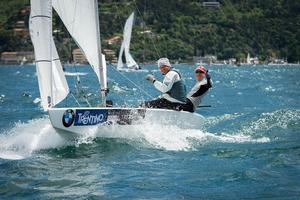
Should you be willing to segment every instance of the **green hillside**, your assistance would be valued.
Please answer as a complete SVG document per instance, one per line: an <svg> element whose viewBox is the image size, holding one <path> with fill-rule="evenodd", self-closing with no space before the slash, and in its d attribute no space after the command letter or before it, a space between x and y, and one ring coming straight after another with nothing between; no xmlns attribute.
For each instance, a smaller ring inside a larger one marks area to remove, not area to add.
<svg viewBox="0 0 300 200"><path fill-rule="evenodd" d="M257 55L263 60L273 57L287 58L289 62L296 62L300 60L300 0L245 0L241 1L233 0L221 0L219 8L209 8L202 5L203 1L195 0L178 0L174 1L158 0L138 0L134 1L128 0L117 1L109 0L100 0L100 22L103 46L114 50L118 52L119 45L107 45L104 40L116 35L121 35L124 23L131 12L135 11L137 16L133 32L131 47L133 56L139 61L156 60L159 56L166 56L173 59L188 59L194 56L201 56L209 54L217 55L219 59L225 59L233 57L240 58L245 58L248 52L253 56ZM32 49L29 37L23 38L12 31L15 22L27 16L21 16L19 11L24 5L29 5L29 1L21 0L13 0L7 1L1 0L0 11L0 51L16 51L24 49ZM61 42L69 37L56 14L54 24L55 29L62 30L54 35L64 60L68 60L71 51L75 44L66 45ZM142 34L146 30L150 30L152 34Z"/></svg>

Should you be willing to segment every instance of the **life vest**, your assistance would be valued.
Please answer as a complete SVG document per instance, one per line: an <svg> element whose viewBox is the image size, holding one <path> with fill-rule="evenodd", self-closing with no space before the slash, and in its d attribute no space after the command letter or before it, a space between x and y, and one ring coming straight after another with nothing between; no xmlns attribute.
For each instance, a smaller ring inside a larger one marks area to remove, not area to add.
<svg viewBox="0 0 300 200"><path fill-rule="evenodd" d="M173 69L170 71L173 71L177 73L179 75L180 79L180 80L174 83L173 84L172 88L166 93L168 94L173 98L179 101L184 102L186 101L186 87L183 80L182 81L181 74L179 72Z"/></svg>
<svg viewBox="0 0 300 200"><path fill-rule="evenodd" d="M206 84L201 86L192 96L193 97L199 97L206 93L212 86L211 79L210 75L207 73L206 76L207 83Z"/></svg>

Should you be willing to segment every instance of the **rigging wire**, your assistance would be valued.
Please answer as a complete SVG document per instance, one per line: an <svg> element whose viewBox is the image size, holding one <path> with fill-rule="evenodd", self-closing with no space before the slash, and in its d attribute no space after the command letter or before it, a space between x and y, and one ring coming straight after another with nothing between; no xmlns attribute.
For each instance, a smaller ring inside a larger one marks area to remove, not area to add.
<svg viewBox="0 0 300 200"><path fill-rule="evenodd" d="M152 98L154 97L151 95L142 88L135 83L135 82L125 75L121 73L118 69L116 69L114 65L111 64L112 68L119 74L124 78L127 80L137 88L140 92L140 94L139 94L142 100L143 101L144 101L144 97L143 93L144 94L149 97ZM120 25L120 27L124 28L126 21L125 23L121 22L124 20L120 17L122 16L117 15L117 18L120 20L117 20L119 25ZM154 47L155 51L156 49L156 53L159 57L159 54L155 45L153 41L154 40L152 40ZM142 16L140 11L138 11L139 15ZM143 17L142 19L142 20L145 25L144 19L143 21ZM137 74L135 74L136 78L138 77ZM136 3L135 6L137 9ZM145 42L144 43L145 45Z"/></svg>
<svg viewBox="0 0 300 200"><path fill-rule="evenodd" d="M91 107L91 105L88 100L87 98L86 91L82 88L81 84L80 75L79 77L79 72L75 63L74 64L73 62L72 67L75 71L76 75L76 78L74 75L73 81L74 79L74 84L76 91L77 94L79 98L83 98L85 102L86 102L89 107ZM69 49L72 56L72 45L73 44L69 43ZM76 100L77 104L79 104L80 105L74 94L71 92L73 98ZM74 31L74 23L72 23L71 30L72 34ZM78 2L78 0L76 0L75 6L75 10L77 10ZM74 12L73 18L73 22L74 20L75 22L76 12ZM72 38L71 34L67 31L69 38Z"/></svg>
<svg viewBox="0 0 300 200"><path fill-rule="evenodd" d="M75 101L78 105L80 107L82 106L80 104L72 92L70 91L71 96L73 97Z"/></svg>
<svg viewBox="0 0 300 200"><path fill-rule="evenodd" d="M111 67L124 78L134 85L134 86L142 92L147 96L153 99L154 97L151 95L149 93L139 86L133 81L129 78L123 74L113 66Z"/></svg>
<svg viewBox="0 0 300 200"><path fill-rule="evenodd" d="M136 1L133 1L135 5L136 9L138 12L138 13L142 20L143 24L143 26L146 26L146 23L140 10L139 9L137 4ZM155 44L154 40L151 36L150 38L153 45L158 58L162 57L161 56L156 45Z"/></svg>

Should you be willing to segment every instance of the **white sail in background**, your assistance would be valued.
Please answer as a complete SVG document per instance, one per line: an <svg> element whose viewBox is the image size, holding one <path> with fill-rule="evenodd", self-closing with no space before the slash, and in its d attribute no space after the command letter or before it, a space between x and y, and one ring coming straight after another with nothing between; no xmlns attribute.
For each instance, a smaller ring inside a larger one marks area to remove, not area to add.
<svg viewBox="0 0 300 200"><path fill-rule="evenodd" d="M122 58L124 51L124 42L122 42L122 43L119 54L118 59L117 69L121 69L125 67L124 66Z"/></svg>
<svg viewBox="0 0 300 200"><path fill-rule="evenodd" d="M250 58L250 54L248 52L247 57L246 63L248 64L251 64Z"/></svg>
<svg viewBox="0 0 300 200"><path fill-rule="evenodd" d="M125 49L125 51L126 63L129 68L138 68L138 66L136 62L133 58L131 54L130 55L129 50L127 54Z"/></svg>
<svg viewBox="0 0 300 200"><path fill-rule="evenodd" d="M130 53L130 44L132 32L133 23L134 19L134 11L129 17L126 22L124 27L123 36L123 40L119 54L118 63L117 68L120 69L124 67L124 65L122 59L123 53L125 53L126 64L128 68L133 68L133 67L137 68L138 66L134 59L133 58Z"/></svg>
<svg viewBox="0 0 300 200"><path fill-rule="evenodd" d="M36 66L42 107L46 110L51 107L55 105L61 101L68 95L69 89L66 80L62 71L62 67L58 57L55 45L52 36L52 6L50 0L31 0L31 11L29 24L30 28L30 33L32 41L34 47L35 57Z"/></svg>
<svg viewBox="0 0 300 200"><path fill-rule="evenodd" d="M97 0L52 0L52 5L53 7L60 17L68 31L77 44L81 49L85 55L88 61L97 75L98 78L101 85L101 89L106 89L106 82L105 84L106 77L104 77L102 62L101 50L100 33L98 14L98 5Z"/></svg>

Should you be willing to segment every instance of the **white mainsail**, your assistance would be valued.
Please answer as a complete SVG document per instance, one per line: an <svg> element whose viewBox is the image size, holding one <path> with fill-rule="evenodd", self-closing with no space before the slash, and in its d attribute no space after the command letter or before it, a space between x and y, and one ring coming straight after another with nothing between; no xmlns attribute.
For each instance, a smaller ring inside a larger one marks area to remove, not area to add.
<svg viewBox="0 0 300 200"><path fill-rule="evenodd" d="M124 27L123 36L123 40L119 54L117 69L122 69L124 66L122 59L123 53L125 53L126 64L128 68L138 67L138 66L136 62L133 58L130 53L130 44L132 32L133 23L134 19L134 11L129 17L126 22Z"/></svg>
<svg viewBox="0 0 300 200"><path fill-rule="evenodd" d="M68 95L69 89L64 75L62 71L62 67L58 57L55 45L53 40L52 33L52 6L50 0L31 0L31 11L29 24L30 28L30 33L32 41L34 48L38 80L41 99L41 104L44 109L45 110L57 104L61 101Z"/></svg>
<svg viewBox="0 0 300 200"><path fill-rule="evenodd" d="M103 63L101 53L100 30L99 25L98 4L97 0L52 0L52 5L53 7L60 17L68 31L77 44L85 55L88 61L97 75L98 78L101 85L101 91L107 90L106 75L103 73L107 70L103 68Z"/></svg>

